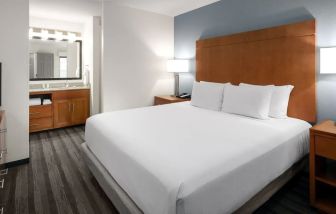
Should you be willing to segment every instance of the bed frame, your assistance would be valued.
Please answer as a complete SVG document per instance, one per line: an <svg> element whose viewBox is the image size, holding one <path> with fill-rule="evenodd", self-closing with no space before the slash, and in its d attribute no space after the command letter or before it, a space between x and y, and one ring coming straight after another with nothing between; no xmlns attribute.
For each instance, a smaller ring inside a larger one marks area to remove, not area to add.
<svg viewBox="0 0 336 214"><path fill-rule="evenodd" d="M196 62L196 80L201 81L226 82L237 84L241 82L255 84L274 84L278 85L291 84L295 87L292 93L288 112L289 116L312 122L316 122L316 108L315 85L316 78L315 67L315 20L312 20L303 22L227 36L197 41ZM96 179L119 212L123 214L138 214L143 213L130 197L118 184L87 146L85 142L82 145L83 157ZM303 158L278 177L242 206L234 213L251 213L264 203L305 166L307 159Z"/></svg>
<svg viewBox="0 0 336 214"><path fill-rule="evenodd" d="M275 85L285 85L290 84L294 86L288 108L288 116L304 120L310 122L316 122L316 90L315 86L316 80L316 57L315 34L315 20L308 21L276 27L232 35L196 41L196 79L199 81L224 82L230 82L233 84L246 83L262 85L274 84Z"/></svg>

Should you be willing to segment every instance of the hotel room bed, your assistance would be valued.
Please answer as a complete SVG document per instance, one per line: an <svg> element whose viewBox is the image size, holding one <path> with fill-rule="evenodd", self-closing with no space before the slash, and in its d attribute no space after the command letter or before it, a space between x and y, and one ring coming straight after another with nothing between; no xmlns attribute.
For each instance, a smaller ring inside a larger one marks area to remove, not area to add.
<svg viewBox="0 0 336 214"><path fill-rule="evenodd" d="M86 122L86 143L82 144L84 158L99 183L121 213L172 214L219 214L236 212L241 213L250 213L263 203L292 177L304 165L302 159L308 152L309 134L310 122L316 122L316 71L315 20L309 20L304 22L214 38L198 40L196 44L196 81L239 84L244 83L263 85L293 85L295 90L291 91L287 114L292 118L262 120L198 108L187 102L183 103L106 113L92 117Z"/></svg>
<svg viewBox="0 0 336 214"><path fill-rule="evenodd" d="M107 113L92 117L87 121L84 148L97 162L132 200L143 213L153 214L216 213L232 213L243 205L266 186L308 153L310 125L305 121L294 118L261 120L194 107L188 102Z"/></svg>

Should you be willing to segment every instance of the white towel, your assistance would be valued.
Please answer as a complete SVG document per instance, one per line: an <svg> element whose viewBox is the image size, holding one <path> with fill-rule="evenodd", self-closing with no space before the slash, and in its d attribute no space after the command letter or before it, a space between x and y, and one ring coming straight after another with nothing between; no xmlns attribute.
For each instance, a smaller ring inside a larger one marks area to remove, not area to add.
<svg viewBox="0 0 336 214"><path fill-rule="evenodd" d="M49 99L44 99L43 101L43 105L47 105L52 104L52 101Z"/></svg>
<svg viewBox="0 0 336 214"><path fill-rule="evenodd" d="M30 98L29 101L29 106L32 106L41 105L41 99L39 98Z"/></svg>

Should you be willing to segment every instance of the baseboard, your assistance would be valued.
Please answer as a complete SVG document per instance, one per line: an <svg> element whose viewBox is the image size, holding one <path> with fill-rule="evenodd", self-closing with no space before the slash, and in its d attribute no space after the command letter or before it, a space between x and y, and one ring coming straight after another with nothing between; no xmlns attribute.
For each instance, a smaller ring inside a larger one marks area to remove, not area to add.
<svg viewBox="0 0 336 214"><path fill-rule="evenodd" d="M21 165L29 163L29 158L25 158L27 159L23 159L15 161L9 162L5 164L5 168L11 168Z"/></svg>

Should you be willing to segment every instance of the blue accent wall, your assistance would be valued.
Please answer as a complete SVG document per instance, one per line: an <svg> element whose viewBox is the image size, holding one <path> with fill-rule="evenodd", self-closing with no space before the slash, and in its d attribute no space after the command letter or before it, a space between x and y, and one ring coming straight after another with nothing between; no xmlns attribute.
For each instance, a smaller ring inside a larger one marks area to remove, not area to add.
<svg viewBox="0 0 336 214"><path fill-rule="evenodd" d="M318 48L336 46L336 0L221 0L221 1L175 17L175 58L181 58L192 59L192 70L195 71L195 42L199 39L225 35L253 30L297 22L315 18L317 22L317 44ZM319 64L317 67L317 87L318 121L329 118L336 120L336 75L319 75ZM181 92L190 92L192 88L192 84L194 80L194 73L181 76Z"/></svg>

